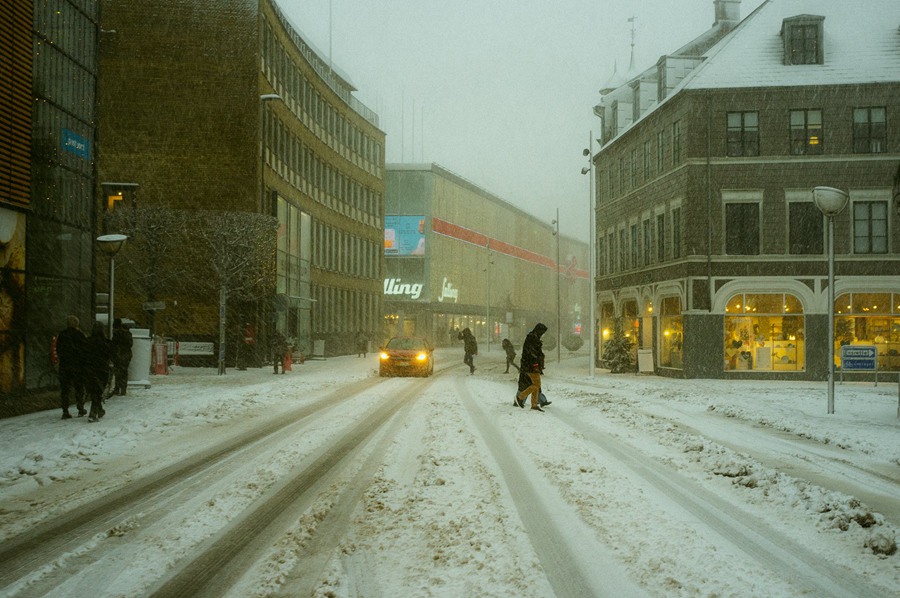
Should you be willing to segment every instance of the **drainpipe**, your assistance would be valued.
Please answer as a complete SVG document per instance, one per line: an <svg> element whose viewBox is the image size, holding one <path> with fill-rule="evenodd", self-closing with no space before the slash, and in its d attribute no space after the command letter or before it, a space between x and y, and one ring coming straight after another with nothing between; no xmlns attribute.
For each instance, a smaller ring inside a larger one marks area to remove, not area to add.
<svg viewBox="0 0 900 598"><path fill-rule="evenodd" d="M711 99L711 93L708 89L706 92L706 102L707 128L706 135L707 139L706 156L706 176L707 198L707 222L712 222L711 214L712 206L711 163L711 133L712 119L711 108L712 104ZM707 278L709 297L709 312L712 312L714 293L712 277L711 257L712 253L712 226L707 226Z"/></svg>

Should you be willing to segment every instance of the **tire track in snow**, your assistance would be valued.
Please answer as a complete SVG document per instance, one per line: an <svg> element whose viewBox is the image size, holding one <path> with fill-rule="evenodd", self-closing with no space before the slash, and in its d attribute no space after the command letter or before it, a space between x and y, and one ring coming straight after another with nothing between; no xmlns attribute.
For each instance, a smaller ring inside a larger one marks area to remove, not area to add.
<svg viewBox="0 0 900 598"><path fill-rule="evenodd" d="M632 582L621 568L606 565L618 562L610 550L599 542L594 534L571 509L563 498L551 490L552 484L538 479L540 474L531 474L526 470L538 468L533 462L525 462L520 452L511 447L504 434L483 408L474 400L463 379L456 379L456 388L474 426L498 466L521 519L556 596L579 598L586 596L611 597L644 596L645 592Z"/></svg>

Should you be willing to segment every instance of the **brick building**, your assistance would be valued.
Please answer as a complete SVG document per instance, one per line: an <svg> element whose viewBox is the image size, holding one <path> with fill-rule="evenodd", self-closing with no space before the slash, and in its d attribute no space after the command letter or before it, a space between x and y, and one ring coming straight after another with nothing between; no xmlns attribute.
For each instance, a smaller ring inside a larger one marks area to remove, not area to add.
<svg viewBox="0 0 900 598"><path fill-rule="evenodd" d="M553 224L540 220L437 164L388 164L386 180L385 253L385 311L382 338L404 333L426 336L438 346L458 343L454 331L469 327L481 344L479 351L499 351L502 338L509 338L517 347L537 322L544 322L549 329L544 338L548 356L557 345L557 330L565 343L568 336L585 331L588 312L588 244L563 235L557 238ZM557 280L559 280L559 307L557 311ZM588 339L583 339L584 351L589 350ZM560 268L557 272L557 239Z"/></svg>
<svg viewBox="0 0 900 598"><path fill-rule="evenodd" d="M264 354L269 334L277 329L308 354L320 339L329 355L349 351L357 329L375 329L381 313L381 255L384 185L384 134L378 127L378 116L355 98L351 80L316 50L273 0L148 0L137 3L123 0L102 0L99 177L104 196L116 196L118 182L140 185L132 205L187 210L224 210L271 215L278 221L275 287L271 297L229 303L227 338L239 344L247 322ZM180 281L155 290L151 297L128 286L128 266L116 270L124 278L120 314L145 324L151 320L155 333L181 339L217 341L219 316L216 294L190 285L207 275L188 237L173 250L160 257L162 267L180 272ZM165 308L150 314L142 309L151 300ZM130 207L111 201L114 211Z"/></svg>
<svg viewBox="0 0 900 598"><path fill-rule="evenodd" d="M876 345L880 370L900 371L900 229L894 225L893 180L900 161L900 33L900 3L878 0L859 6L837 0L768 0L741 21L738 0L716 0L714 27L688 45L660 58L657 64L606 90L595 111L602 120L601 148L595 158L596 188L597 302L604 336L619 321L642 349L651 349L658 374L688 377L766 377L796 379L823 379L841 344ZM827 221L812 201L814 186L835 187L849 193L849 206L835 218L835 347L827 347Z"/></svg>

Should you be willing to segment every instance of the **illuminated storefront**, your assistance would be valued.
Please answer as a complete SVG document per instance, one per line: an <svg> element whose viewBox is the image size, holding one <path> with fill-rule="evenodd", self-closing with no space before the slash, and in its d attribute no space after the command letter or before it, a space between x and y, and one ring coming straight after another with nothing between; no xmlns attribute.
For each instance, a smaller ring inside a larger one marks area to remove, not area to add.
<svg viewBox="0 0 900 598"><path fill-rule="evenodd" d="M681 302L680 297L667 297L662 299L659 316L660 320L660 346L659 365L662 367L681 368L683 364L683 324Z"/></svg>
<svg viewBox="0 0 900 598"><path fill-rule="evenodd" d="M840 347L844 345L866 345L875 346L877 351L877 366L880 371L900 371L900 292L852 292L843 294L836 298L834 307L835 319L835 363L840 366Z"/></svg>
<svg viewBox="0 0 900 598"><path fill-rule="evenodd" d="M801 371L805 369L805 341L803 307L798 298L787 293L741 293L733 296L726 305L724 349L724 371L743 370L774 371Z"/></svg>

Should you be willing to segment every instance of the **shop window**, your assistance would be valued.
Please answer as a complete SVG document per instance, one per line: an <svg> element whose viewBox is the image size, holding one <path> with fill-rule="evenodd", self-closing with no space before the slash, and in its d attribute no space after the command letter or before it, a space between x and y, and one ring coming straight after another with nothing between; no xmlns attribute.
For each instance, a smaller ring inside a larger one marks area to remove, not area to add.
<svg viewBox="0 0 900 598"><path fill-rule="evenodd" d="M840 367L840 346L853 344L875 346L877 354L877 366L879 371L900 371L900 292L887 292L877 293L855 292L842 295L836 298L834 306L835 321L834 336L835 341L834 350L835 363Z"/></svg>
<svg viewBox="0 0 900 598"><path fill-rule="evenodd" d="M726 304L724 350L724 371L752 370L757 371L802 371L805 367L805 320L801 303L798 298L790 294L776 293L753 294L748 293L734 295Z"/></svg>
<svg viewBox="0 0 900 598"><path fill-rule="evenodd" d="M662 300L660 308L660 349L659 362L661 367L683 368L683 321L681 311L681 301L679 297L669 297Z"/></svg>

